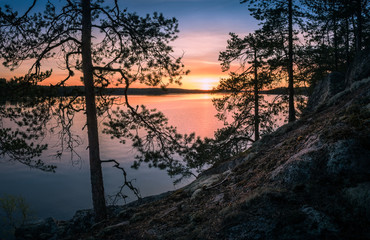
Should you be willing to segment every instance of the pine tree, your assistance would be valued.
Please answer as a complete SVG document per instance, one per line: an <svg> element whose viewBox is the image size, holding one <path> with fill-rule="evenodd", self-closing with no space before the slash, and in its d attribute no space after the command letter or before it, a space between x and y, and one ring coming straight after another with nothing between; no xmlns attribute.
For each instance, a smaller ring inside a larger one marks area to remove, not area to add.
<svg viewBox="0 0 370 240"><path fill-rule="evenodd" d="M82 73L85 90L85 109L87 121L89 152L93 203L97 222L106 217L105 199L101 166L102 162L111 162L100 159L98 135L96 98L95 93L97 87L104 88L112 84L121 85L126 89L125 94L132 83L139 82L152 86L165 85L162 78L168 78L169 82L179 82L180 76L185 73L180 58L174 58L171 54L174 50L167 44L175 39L178 32L176 19L167 19L161 14L155 13L151 16L140 17L136 14L121 10L118 1L114 1L113 7L108 6L101 0L92 1L88 0L74 1L67 0L59 10L50 0L46 3L45 11L32 14L37 1L34 0L29 9L21 16L6 5L4 11L0 8L0 57L3 61L4 66L14 69L25 61L33 62L23 80L36 84L43 80L37 76L42 75L41 67L45 60L51 60L57 56L63 60L62 64L68 76L54 85L63 86L75 75L75 71ZM132 106L130 109L131 115L140 116ZM73 102L68 102L66 106L72 106ZM155 123L160 125L161 121Z"/></svg>
<svg viewBox="0 0 370 240"><path fill-rule="evenodd" d="M294 42L296 33L294 30L294 24L300 23L301 14L299 10L299 5L294 0L282 1L284 0L274 1L270 0L266 1L250 0L241 0L240 3L247 3L249 11L251 12L252 16L261 21L262 28L270 32L270 34L274 34L276 38L281 40L281 44L280 47L284 53L283 59L281 59L285 66L284 67L288 77L289 105L289 114L288 118L289 122L296 121L296 116L294 102L294 54L295 56L294 50L295 44Z"/></svg>
<svg viewBox="0 0 370 240"><path fill-rule="evenodd" d="M255 141L259 140L261 131L263 133L271 131L273 127L273 115L266 101L264 101L260 93L261 90L265 90L273 85L275 75L273 70L267 62L272 55L272 49L262 31L257 31L242 38L233 33L230 33L231 38L228 42L227 50L220 53L219 59L221 62L223 72L231 69L231 64L239 63L241 65L234 71L230 71L230 78L222 79L216 89L220 91L225 91L230 93L219 99L214 99L215 106L220 113L219 118L225 120L227 119L222 112L229 112L233 113L233 122L232 124L235 128L235 135L239 130L238 134L248 136L253 133Z"/></svg>

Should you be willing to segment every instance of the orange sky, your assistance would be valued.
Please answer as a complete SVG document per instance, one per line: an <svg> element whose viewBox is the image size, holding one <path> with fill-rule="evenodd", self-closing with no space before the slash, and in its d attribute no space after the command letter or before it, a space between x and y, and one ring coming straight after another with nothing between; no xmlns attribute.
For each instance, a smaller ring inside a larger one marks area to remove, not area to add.
<svg viewBox="0 0 370 240"><path fill-rule="evenodd" d="M185 66L185 68L190 70L190 75L183 76L181 88L190 89L201 89L206 90L211 89L216 86L221 77L226 77L227 73L222 72L218 58L219 51L224 50L228 36L224 34L220 35L209 33L196 34L192 33L184 34L180 34L179 38L173 44L176 56L184 54L183 59ZM46 70L53 69L53 73L51 77L43 82L42 85L54 84L59 80L65 78L66 71L59 68L58 59L49 59L42 62L42 70ZM21 76L28 71L29 64L23 63L20 67L12 72L2 66L0 68L1 77L8 79L14 76ZM76 76L68 81L68 85L81 85L80 79L78 73ZM134 85L131 87L147 87L144 85ZM170 87L180 87L177 85L170 85Z"/></svg>
<svg viewBox="0 0 370 240"><path fill-rule="evenodd" d="M122 2L128 10L137 12L139 14L151 13L155 11L161 12L168 17L176 17L179 22L179 36L172 44L175 52L174 55L179 56L183 55L183 59L186 69L190 70L190 74L183 77L181 88L192 89L210 89L216 86L221 77L226 77L227 73L222 72L218 58L219 52L225 50L229 36L229 32L234 32L242 36L247 34L257 28L257 22L250 16L246 6L238 4L238 1L220 0L175 1L169 0L127 0ZM53 69L53 74L51 78L46 80L43 84L55 83L65 77L65 71L59 68L60 63L57 58L56 60L49 59L42 63L42 70L48 70ZM24 75L27 71L27 63L23 63L21 67L12 72L0 65L0 76L9 79L14 76L19 76ZM19 12L23 12L21 6L26 2L18 0L5 0L4 4L19 6ZM68 85L81 85L79 76L77 72L75 77L69 81ZM134 85L131 87L147 87L144 85ZM44 6L41 0L40 9ZM172 85L169 87L180 87L177 85Z"/></svg>

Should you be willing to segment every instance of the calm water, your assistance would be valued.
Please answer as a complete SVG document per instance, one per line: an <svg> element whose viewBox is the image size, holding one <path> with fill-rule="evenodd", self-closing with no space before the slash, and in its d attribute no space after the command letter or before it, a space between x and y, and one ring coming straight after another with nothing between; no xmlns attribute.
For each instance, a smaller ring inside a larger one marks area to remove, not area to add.
<svg viewBox="0 0 370 240"><path fill-rule="evenodd" d="M90 208L92 207L88 161L87 142L87 132L82 130L85 121L84 114L76 114L72 131L81 137L83 144L75 149L82 158L78 161L72 161L69 153L63 154L62 159L56 159L52 156L59 148L55 136L49 136L44 140L50 145L41 158L46 162L57 166L57 173L45 173L15 162L11 163L5 159L0 160L0 195L9 194L23 197L33 210L34 216L43 218L51 216L58 219L67 219L73 216L76 210ZM216 112L211 101L213 95L203 94L187 94L183 95L147 96L130 96L130 105L144 104L151 108L156 108L164 113L169 118L169 123L177 127L180 133L196 132L201 137L212 137L214 131L223 125L214 116ZM100 134L101 159L117 159L126 169L130 179L136 179L134 183L140 190L142 196L149 196L178 188L188 183L190 179L174 186L173 181L164 171L143 166L136 170L130 168L135 155L130 144L123 145L116 140L111 140L109 135ZM103 165L103 169L106 195L111 195L118 191L122 177L121 173L109 165ZM125 191L129 197L127 201L137 200L129 191Z"/></svg>
<svg viewBox="0 0 370 240"><path fill-rule="evenodd" d="M76 114L72 131L81 137L83 144L75 149L82 159L74 163L68 153L64 154L60 160L51 156L59 149L55 136L48 136L45 140L49 145L48 150L44 152L42 159L47 163L58 166L56 173L45 173L15 162L11 163L5 159L0 159L0 195L9 194L23 197L33 210L34 216L43 218L52 216L57 219L67 219L72 217L76 210L92 208L88 159L86 131L82 130L85 121L84 114ZM215 118L216 111L213 106L211 100L214 95L202 94L185 94L183 95L148 96L130 96L130 102L132 106L144 104L151 108L156 108L164 113L169 118L169 123L177 127L180 133L196 132L199 137L212 137L215 130L222 127L222 123ZM130 144L123 145L116 140L111 140L107 134L100 134L101 159L115 159L121 163L127 171L130 179L137 179L133 182L140 190L143 197L160 193L181 187L189 183L191 179L174 186L173 181L164 171L143 166L136 170L130 168L134 158L135 154ZM103 170L106 195L112 195L118 191L122 178L121 173L110 165L103 165ZM128 201L132 201L137 199L127 190Z"/></svg>

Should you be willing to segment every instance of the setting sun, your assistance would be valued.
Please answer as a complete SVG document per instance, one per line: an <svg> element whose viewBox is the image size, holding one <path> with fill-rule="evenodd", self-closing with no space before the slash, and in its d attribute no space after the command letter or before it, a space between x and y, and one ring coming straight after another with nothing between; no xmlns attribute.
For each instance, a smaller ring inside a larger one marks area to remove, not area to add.
<svg viewBox="0 0 370 240"><path fill-rule="evenodd" d="M211 90L212 88L212 87L209 83L205 83L201 85L201 90Z"/></svg>
<svg viewBox="0 0 370 240"><path fill-rule="evenodd" d="M215 87L217 86L219 80L216 76L215 78L193 78L188 80L188 84L193 86L193 88L197 88L203 90L211 90Z"/></svg>

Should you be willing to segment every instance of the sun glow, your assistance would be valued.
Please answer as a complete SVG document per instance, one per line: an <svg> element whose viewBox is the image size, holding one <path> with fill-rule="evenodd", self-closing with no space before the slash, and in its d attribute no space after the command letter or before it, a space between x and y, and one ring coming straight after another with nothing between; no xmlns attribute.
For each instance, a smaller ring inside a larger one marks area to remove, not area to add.
<svg viewBox="0 0 370 240"><path fill-rule="evenodd" d="M215 87L217 86L219 80L216 78L196 78L192 80L192 85L196 86L198 87L194 87L203 90L211 90Z"/></svg>
<svg viewBox="0 0 370 240"><path fill-rule="evenodd" d="M200 89L203 90L211 90L212 88L211 84L207 83L205 83L201 85Z"/></svg>

